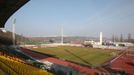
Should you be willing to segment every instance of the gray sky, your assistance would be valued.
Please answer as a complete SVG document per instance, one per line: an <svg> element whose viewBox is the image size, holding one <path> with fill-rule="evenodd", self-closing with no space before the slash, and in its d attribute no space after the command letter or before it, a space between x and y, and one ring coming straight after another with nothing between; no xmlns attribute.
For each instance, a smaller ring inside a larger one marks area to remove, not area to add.
<svg viewBox="0 0 134 75"><path fill-rule="evenodd" d="M130 33L134 36L134 0L32 0L29 2L20 9L10 18L6 24L6 29L11 31L12 23L14 18L18 19L17 20L16 27L16 33L25 35L26 36L58 36L60 35L60 31L61 25L63 26L64 30L64 35L69 36L85 36L98 37L100 31L103 32L104 36L106 37L110 37L114 34L115 35L121 36L119 35L122 34L125 36L123 37L127 37L127 34Z"/></svg>

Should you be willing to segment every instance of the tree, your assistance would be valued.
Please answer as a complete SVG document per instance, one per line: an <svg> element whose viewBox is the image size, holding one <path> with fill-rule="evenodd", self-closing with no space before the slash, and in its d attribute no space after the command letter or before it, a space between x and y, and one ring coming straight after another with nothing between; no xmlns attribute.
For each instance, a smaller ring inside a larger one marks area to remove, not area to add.
<svg viewBox="0 0 134 75"><path fill-rule="evenodd" d="M89 43L87 44L83 44L84 47L91 47L92 49L93 45Z"/></svg>
<svg viewBox="0 0 134 75"><path fill-rule="evenodd" d="M120 42L123 42L123 35L121 33L120 38Z"/></svg>
<svg viewBox="0 0 134 75"><path fill-rule="evenodd" d="M130 42L131 40L131 34L129 32L128 36L128 40L126 41Z"/></svg>
<svg viewBox="0 0 134 75"><path fill-rule="evenodd" d="M115 42L119 42L119 40L118 36L114 36L114 38Z"/></svg>
<svg viewBox="0 0 134 75"><path fill-rule="evenodd" d="M115 42L115 37L116 36L112 35L112 42Z"/></svg>
<svg viewBox="0 0 134 75"><path fill-rule="evenodd" d="M54 43L54 40L50 39L49 41L50 43Z"/></svg>

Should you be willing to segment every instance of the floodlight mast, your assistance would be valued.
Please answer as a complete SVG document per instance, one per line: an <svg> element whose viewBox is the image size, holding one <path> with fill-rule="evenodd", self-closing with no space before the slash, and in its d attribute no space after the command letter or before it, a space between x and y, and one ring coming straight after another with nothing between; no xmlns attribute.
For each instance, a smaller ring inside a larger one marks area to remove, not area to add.
<svg viewBox="0 0 134 75"><path fill-rule="evenodd" d="M102 45L103 39L103 34L104 33L100 32L100 45Z"/></svg>
<svg viewBox="0 0 134 75"><path fill-rule="evenodd" d="M63 26L61 26L61 44L63 44L63 39L64 41L63 36Z"/></svg>
<svg viewBox="0 0 134 75"><path fill-rule="evenodd" d="M13 46L15 46L15 29L16 19L13 20L12 31L12 37L13 39L12 38Z"/></svg>

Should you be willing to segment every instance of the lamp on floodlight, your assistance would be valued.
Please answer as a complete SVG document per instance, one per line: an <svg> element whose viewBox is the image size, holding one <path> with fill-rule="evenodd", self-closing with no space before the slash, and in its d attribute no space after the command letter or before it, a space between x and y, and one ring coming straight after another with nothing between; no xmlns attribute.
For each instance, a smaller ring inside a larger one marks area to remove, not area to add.
<svg viewBox="0 0 134 75"><path fill-rule="evenodd" d="M100 32L100 45L102 45L103 39L103 34L104 33Z"/></svg>
<svg viewBox="0 0 134 75"><path fill-rule="evenodd" d="M12 38L13 46L15 46L15 29L16 19L13 20L12 31L12 37L13 39Z"/></svg>
<svg viewBox="0 0 134 75"><path fill-rule="evenodd" d="M63 26L61 26L61 44L63 44L63 39L64 41L63 36Z"/></svg>

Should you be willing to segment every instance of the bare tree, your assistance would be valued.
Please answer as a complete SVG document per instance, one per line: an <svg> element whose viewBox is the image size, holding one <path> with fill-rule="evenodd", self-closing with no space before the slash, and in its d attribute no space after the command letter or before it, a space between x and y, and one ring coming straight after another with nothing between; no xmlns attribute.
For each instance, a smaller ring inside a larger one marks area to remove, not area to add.
<svg viewBox="0 0 134 75"><path fill-rule="evenodd" d="M131 34L129 32L128 36L128 40L126 41L130 42L131 40Z"/></svg>
<svg viewBox="0 0 134 75"><path fill-rule="evenodd" d="M123 42L123 35L121 33L120 38L120 42Z"/></svg>
<svg viewBox="0 0 134 75"><path fill-rule="evenodd" d="M112 42L115 42L115 35L113 33L112 38Z"/></svg>

